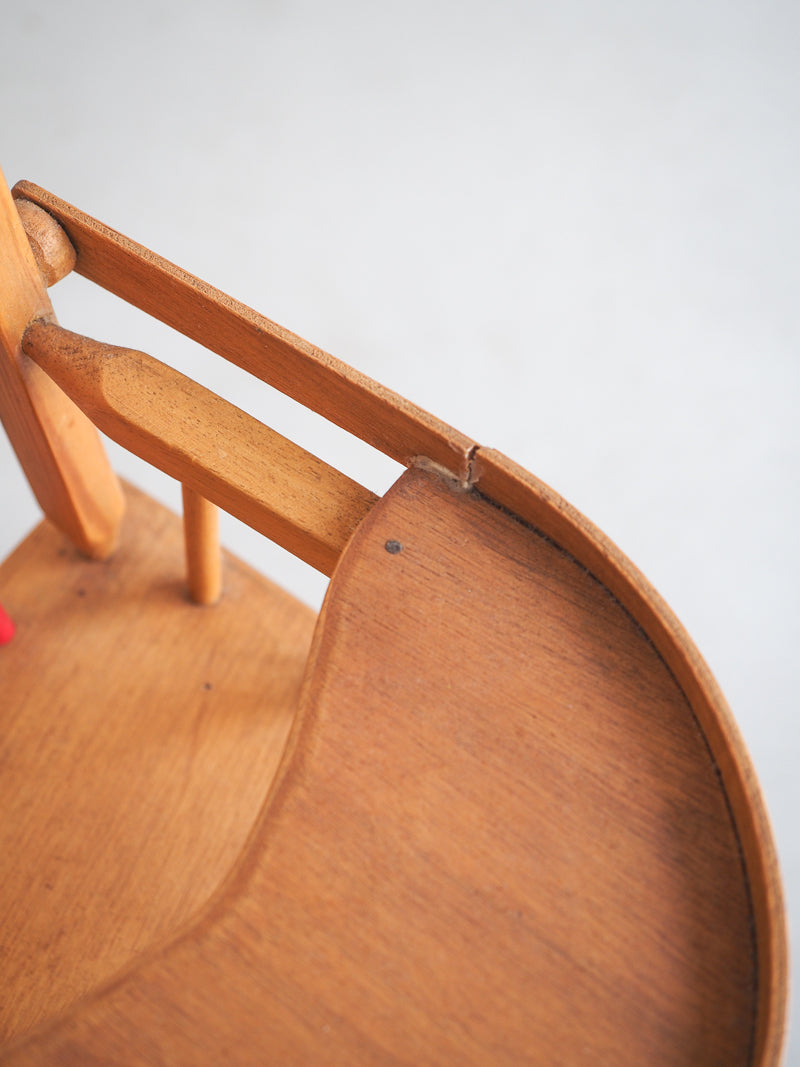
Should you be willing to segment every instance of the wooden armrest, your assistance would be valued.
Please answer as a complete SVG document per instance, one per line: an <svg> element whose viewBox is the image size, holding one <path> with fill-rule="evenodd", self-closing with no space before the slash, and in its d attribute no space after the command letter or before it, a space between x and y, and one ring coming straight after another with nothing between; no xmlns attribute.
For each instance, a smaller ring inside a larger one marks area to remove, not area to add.
<svg viewBox="0 0 800 1067"><path fill-rule="evenodd" d="M109 437L254 528L329 576L347 540L377 498L372 492L192 380L142 352L102 344L45 322L35 322L26 330L22 344L25 354L35 361L91 419Z"/></svg>
<svg viewBox="0 0 800 1067"><path fill-rule="evenodd" d="M63 227L77 254L75 271L237 365L407 466L417 455L430 458L464 481L467 477L474 442L450 426L332 356L133 241L28 181L16 183L12 195L42 207Z"/></svg>

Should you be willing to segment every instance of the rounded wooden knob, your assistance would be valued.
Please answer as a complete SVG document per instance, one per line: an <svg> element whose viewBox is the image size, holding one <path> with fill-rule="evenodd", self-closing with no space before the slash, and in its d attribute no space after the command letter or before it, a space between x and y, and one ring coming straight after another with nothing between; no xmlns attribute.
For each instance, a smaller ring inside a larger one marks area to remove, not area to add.
<svg viewBox="0 0 800 1067"><path fill-rule="evenodd" d="M18 198L15 202L22 223L41 274L46 285L51 286L71 272L76 262L76 252L65 232L58 222L44 210L30 201Z"/></svg>

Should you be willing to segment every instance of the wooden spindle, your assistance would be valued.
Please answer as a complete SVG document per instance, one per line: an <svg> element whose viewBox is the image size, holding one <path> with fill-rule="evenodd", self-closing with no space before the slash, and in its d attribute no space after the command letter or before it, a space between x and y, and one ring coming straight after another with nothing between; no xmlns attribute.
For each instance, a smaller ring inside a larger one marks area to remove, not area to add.
<svg viewBox="0 0 800 1067"><path fill-rule="evenodd" d="M221 557L218 530L218 508L194 490L184 484L182 488L184 535L186 558L188 591L191 599L197 604L210 605L216 603L221 594Z"/></svg>

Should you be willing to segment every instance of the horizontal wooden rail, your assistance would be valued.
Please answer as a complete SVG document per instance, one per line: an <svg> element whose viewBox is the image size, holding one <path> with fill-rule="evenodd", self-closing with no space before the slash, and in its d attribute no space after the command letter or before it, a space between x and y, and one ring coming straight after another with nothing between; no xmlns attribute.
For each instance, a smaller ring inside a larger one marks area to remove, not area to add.
<svg viewBox="0 0 800 1067"><path fill-rule="evenodd" d="M466 481L474 441L344 363L30 182L22 181L14 187L13 196L35 203L57 219L77 252L77 272L249 372L405 465L424 455Z"/></svg>
<svg viewBox="0 0 800 1067"><path fill-rule="evenodd" d="M377 499L373 493L200 385L144 353L102 344L39 320L28 327L22 339L23 352L44 370L102 431L117 442L328 575L354 530Z"/></svg>

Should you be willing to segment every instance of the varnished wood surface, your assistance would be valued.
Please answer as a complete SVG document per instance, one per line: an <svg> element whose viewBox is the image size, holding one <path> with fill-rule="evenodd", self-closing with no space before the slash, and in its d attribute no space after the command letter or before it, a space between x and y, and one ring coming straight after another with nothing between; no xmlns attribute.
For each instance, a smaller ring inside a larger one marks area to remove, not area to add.
<svg viewBox="0 0 800 1067"><path fill-rule="evenodd" d="M49 297L12 198L0 171L0 418L41 508L89 557L107 557L116 542L123 501L118 484L109 466L96 430L75 405L67 399L46 375L24 357L19 344L26 327L35 317L55 321Z"/></svg>
<svg viewBox="0 0 800 1067"><path fill-rule="evenodd" d="M35 322L25 332L21 347L109 437L243 521L328 576L352 533L377 498L372 492L207 389L145 353L100 343L47 323Z"/></svg>
<svg viewBox="0 0 800 1067"><path fill-rule="evenodd" d="M475 485L484 494L534 526L575 556L600 580L642 626L687 695L708 744L735 819L749 881L758 946L759 1009L756 1032L754 1063L774 1063L779 1059L782 1042L788 980L787 940L781 879L769 821L750 760L733 717L712 674L669 607L617 547L573 507L548 486L497 451L482 448L477 451L472 470Z"/></svg>
<svg viewBox="0 0 800 1067"><path fill-rule="evenodd" d="M183 484L182 494L183 522L187 577L187 587L190 597L195 603L208 606L217 603L222 591L221 559L219 537L219 513L217 508L204 497Z"/></svg>
<svg viewBox="0 0 800 1067"><path fill-rule="evenodd" d="M214 608L198 608L185 597L181 520L132 489L121 544L112 560L101 564L82 559L61 533L44 523L0 566L0 592L18 627L14 640L0 651L0 1041L3 1045L57 1014L197 914L227 874L243 846L267 792L293 716L314 623L314 613L230 556L224 558L226 597Z"/></svg>
<svg viewBox="0 0 800 1067"><path fill-rule="evenodd" d="M76 254L63 229L47 212L34 203L21 199L16 199L15 205L44 284L49 287L70 273L75 268Z"/></svg>
<svg viewBox="0 0 800 1067"><path fill-rule="evenodd" d="M14 185L13 195L42 207L60 223L77 253L76 271L275 387L404 464L420 454L431 458L462 478L466 479L473 442L451 427L332 356L43 189L25 180Z"/></svg>
<svg viewBox="0 0 800 1067"><path fill-rule="evenodd" d="M413 470L375 507L352 540L332 581L315 642L298 725L245 860L215 907L197 927L7 1057L8 1064L199 1063L721 1064L774 1063L779 1041L759 1046L758 929L750 899L761 872L746 869L734 814L701 725L674 674L623 605L573 557L475 492L468 492L428 471Z"/></svg>

